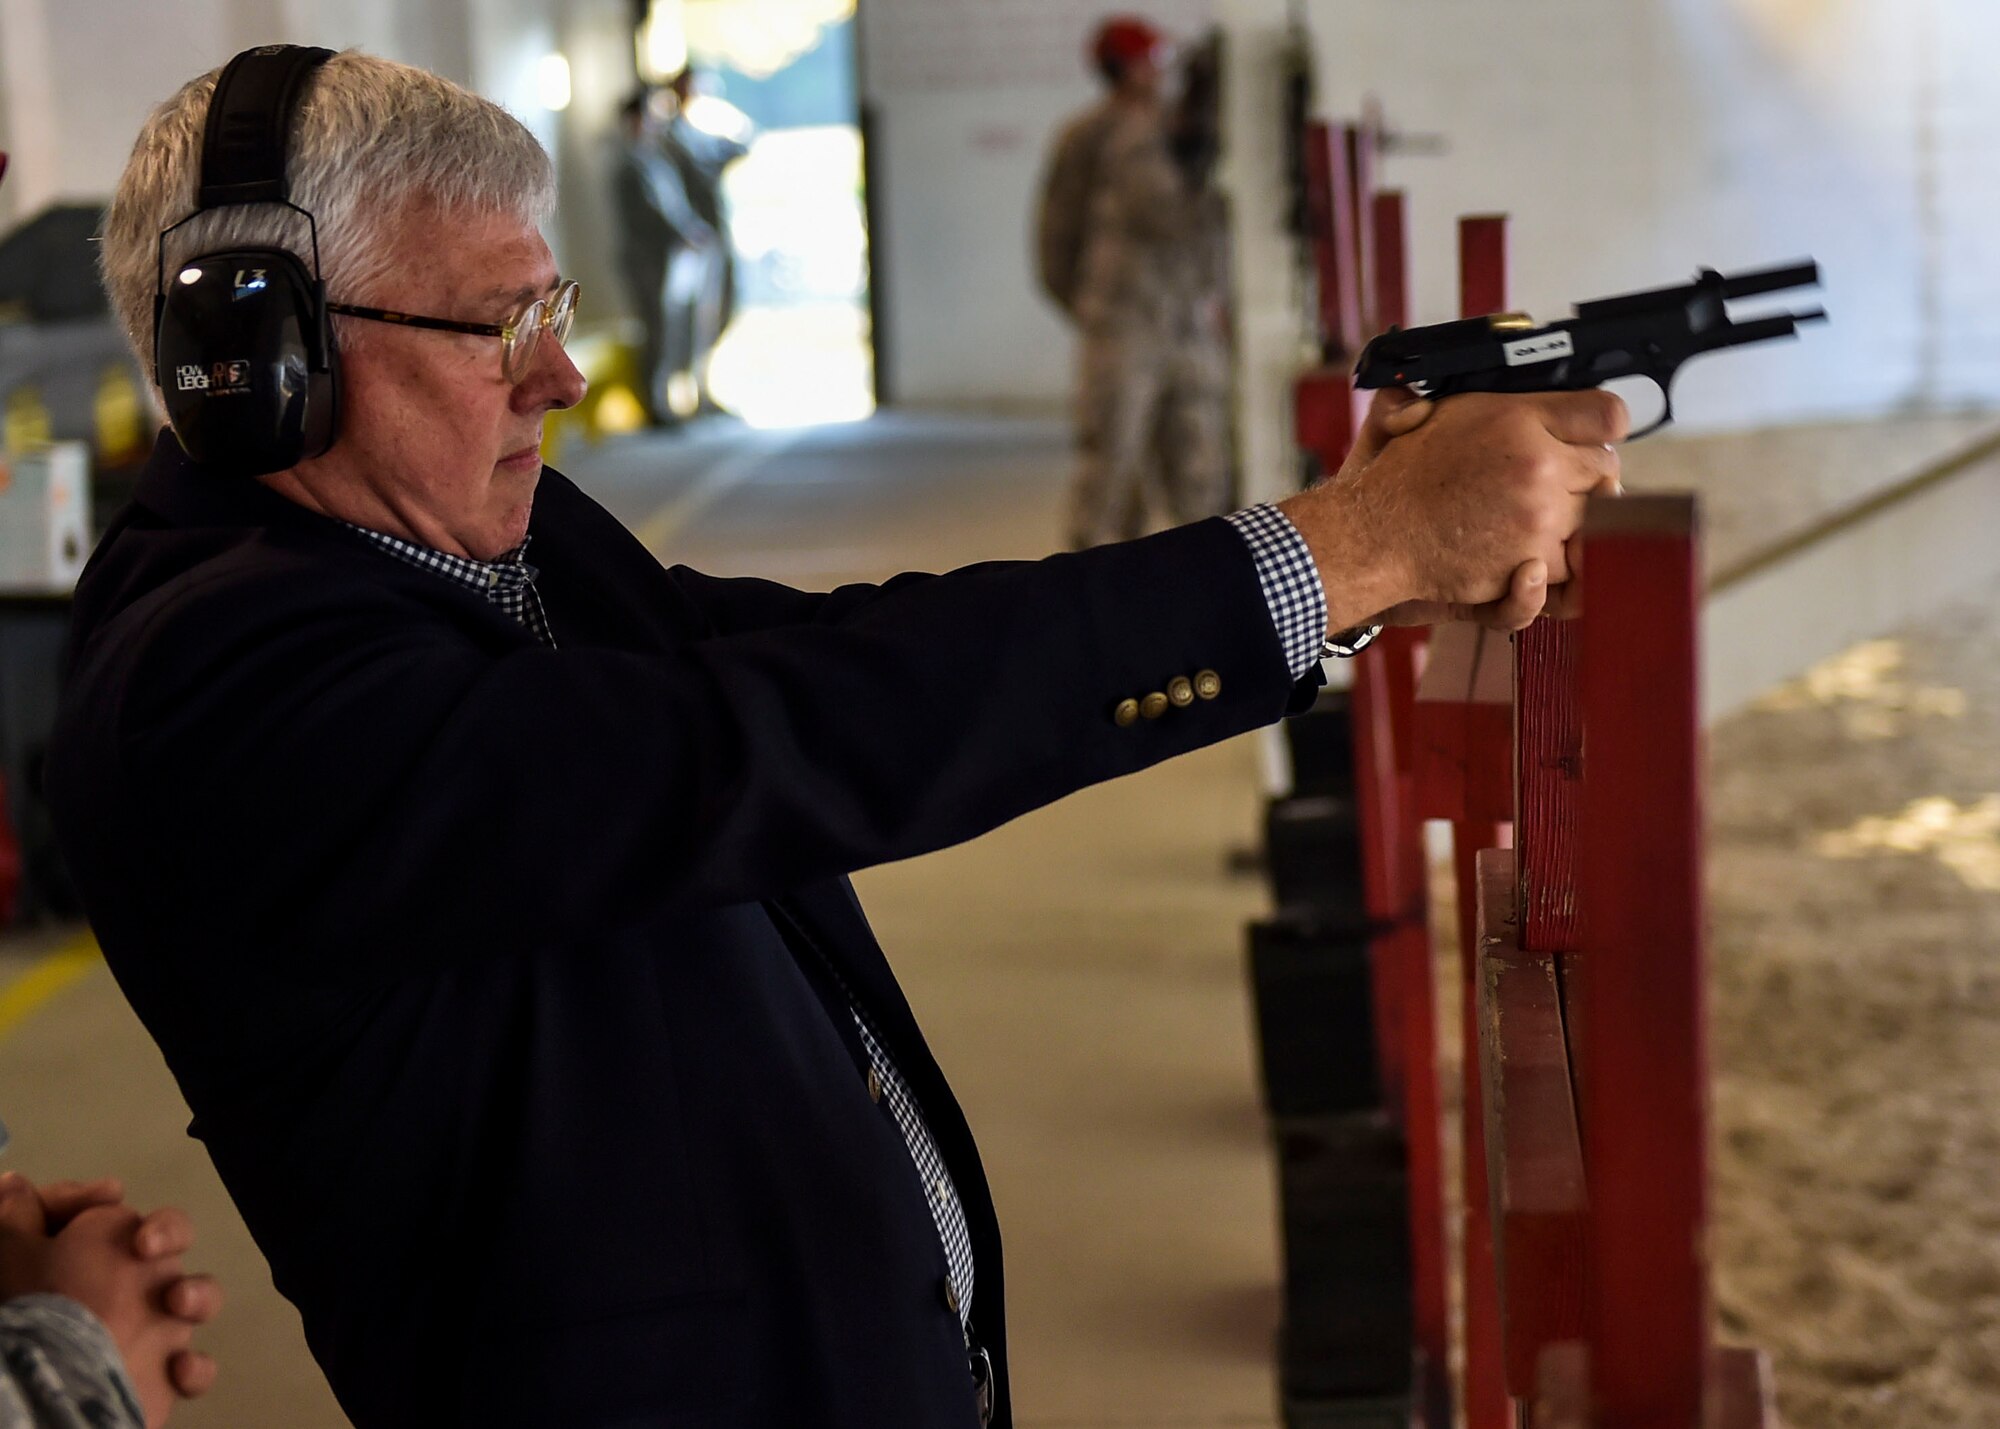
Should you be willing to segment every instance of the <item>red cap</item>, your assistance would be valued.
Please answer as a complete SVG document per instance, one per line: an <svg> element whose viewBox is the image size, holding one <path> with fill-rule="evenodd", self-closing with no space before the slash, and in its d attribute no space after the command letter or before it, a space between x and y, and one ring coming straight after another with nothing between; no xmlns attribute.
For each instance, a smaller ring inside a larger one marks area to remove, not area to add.
<svg viewBox="0 0 2000 1429"><path fill-rule="evenodd" d="M1130 14L1109 17L1099 25L1092 42L1091 55L1099 69L1113 72L1134 61L1150 58L1158 62L1164 60L1170 42L1162 31L1142 18Z"/></svg>

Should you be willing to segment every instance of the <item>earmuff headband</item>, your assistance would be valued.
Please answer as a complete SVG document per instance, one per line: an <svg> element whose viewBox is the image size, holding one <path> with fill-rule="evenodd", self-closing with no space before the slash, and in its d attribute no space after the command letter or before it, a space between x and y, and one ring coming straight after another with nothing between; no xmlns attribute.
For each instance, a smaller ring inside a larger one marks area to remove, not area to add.
<svg viewBox="0 0 2000 1429"><path fill-rule="evenodd" d="M308 75L335 55L333 51L321 47L265 46L238 54L220 74L209 110L204 136L198 207L202 209L257 202L289 202L289 187L285 171L289 128Z"/></svg>

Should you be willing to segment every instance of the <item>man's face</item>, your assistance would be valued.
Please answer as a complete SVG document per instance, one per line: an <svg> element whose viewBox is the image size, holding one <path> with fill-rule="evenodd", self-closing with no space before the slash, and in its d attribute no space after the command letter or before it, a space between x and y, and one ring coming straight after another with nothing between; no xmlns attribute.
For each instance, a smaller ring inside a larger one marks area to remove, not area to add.
<svg viewBox="0 0 2000 1429"><path fill-rule="evenodd" d="M1129 98L1135 100L1156 101L1161 98L1165 85L1165 64L1171 60L1171 50L1163 44L1150 52L1127 61L1121 72L1117 88Z"/></svg>
<svg viewBox="0 0 2000 1429"><path fill-rule="evenodd" d="M474 559L493 559L524 540L539 475L543 416L581 400L587 384L561 348L544 332L527 367L511 383L503 374L502 339L348 319L341 329L342 402L339 435L329 451L271 479L276 488L327 514ZM417 204L395 226L387 275L367 290L342 297L369 306L466 322L504 324L533 298L553 298L558 278L552 255L536 227L510 217L469 215Z"/></svg>

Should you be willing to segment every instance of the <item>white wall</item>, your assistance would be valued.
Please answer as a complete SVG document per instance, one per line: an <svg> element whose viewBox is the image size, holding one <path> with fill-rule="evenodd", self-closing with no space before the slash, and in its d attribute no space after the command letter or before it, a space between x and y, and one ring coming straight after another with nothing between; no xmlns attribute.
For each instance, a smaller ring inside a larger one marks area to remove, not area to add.
<svg viewBox="0 0 2000 1429"><path fill-rule="evenodd" d="M1063 119L1099 94L1084 48L1102 12L1121 7L1064 0L860 0L865 102L874 107L880 256L886 276L885 335L899 401L1052 406L1064 401L1069 387L1069 331L1034 283L1030 247L1036 184L1048 142ZM1177 33L1193 33L1208 22L1209 0L1156 0L1136 7Z"/></svg>
<svg viewBox="0 0 2000 1429"><path fill-rule="evenodd" d="M4 137L12 161L0 194L0 222L26 215L59 198L101 197L108 193L149 110L181 81L226 58L228 7L220 2L162 4L152 0L92 0L87 4L50 0L0 0L0 99L5 105Z"/></svg>
<svg viewBox="0 0 2000 1429"><path fill-rule="evenodd" d="M906 403L1057 404L1068 390L1069 329L1042 296L1033 276L1031 250L1034 194L1050 117L1087 103L1090 90L1080 83L1072 88L900 94L878 102L874 162L879 186L876 262L885 284L882 307L895 398Z"/></svg>
<svg viewBox="0 0 2000 1429"><path fill-rule="evenodd" d="M20 0L0 0L0 136L14 156L7 181L0 189L0 222L24 216L59 198L102 198L110 193L146 114L182 83L254 43L285 42L361 47L375 53L424 65L465 83L470 77L465 0L427 0L421 5L398 5L389 0Z"/></svg>
<svg viewBox="0 0 2000 1429"><path fill-rule="evenodd" d="M1446 136L1446 157L1390 157L1383 178L1411 193L1419 320L1455 316L1452 218L1461 211L1510 210L1515 218L1513 299L1544 319L1565 315L1574 300L1689 278L1698 266L1749 267L1811 255L1821 261L1832 325L1807 330L1802 342L1712 358L1692 366L1679 395L1688 427L1729 427L1926 406L2000 401L2000 266L1986 260L2000 208L2000 168L1990 156L2000 125L2000 91L1987 74L2000 47L2000 9L1987 0L1517 0L1502 5L1460 0L1309 0L1329 110L1349 112L1366 92L1382 96L1395 127Z"/></svg>

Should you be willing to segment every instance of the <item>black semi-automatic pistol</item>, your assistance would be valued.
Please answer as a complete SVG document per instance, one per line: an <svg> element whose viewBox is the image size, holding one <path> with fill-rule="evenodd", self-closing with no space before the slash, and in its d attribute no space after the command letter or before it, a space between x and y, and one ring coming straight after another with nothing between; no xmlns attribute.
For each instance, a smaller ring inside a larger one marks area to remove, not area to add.
<svg viewBox="0 0 2000 1429"><path fill-rule="evenodd" d="M1701 353L1793 336L1799 323L1826 320L1823 309L1731 320L1728 301L1819 284L1818 265L1810 261L1730 276L1704 269L1694 283L1582 303L1571 320L1538 327L1526 314L1508 313L1409 329L1393 328L1370 341L1357 360L1356 384L1363 389L1405 384L1431 399L1468 391L1529 392L1593 388L1623 378L1647 378L1658 388L1664 405L1659 419L1633 436L1644 436L1673 420L1672 383L1682 365Z"/></svg>

